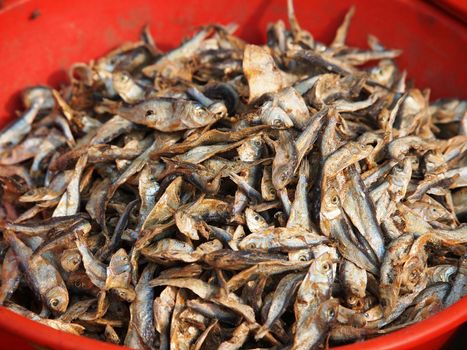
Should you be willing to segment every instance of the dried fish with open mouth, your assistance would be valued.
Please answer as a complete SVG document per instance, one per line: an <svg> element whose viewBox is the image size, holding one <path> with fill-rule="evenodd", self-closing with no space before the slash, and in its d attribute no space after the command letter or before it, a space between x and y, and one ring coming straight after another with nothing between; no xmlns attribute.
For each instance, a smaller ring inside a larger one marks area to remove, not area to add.
<svg viewBox="0 0 467 350"><path fill-rule="evenodd" d="M159 51L146 27L139 42L127 44L88 64L76 63L70 70L71 85L57 91L42 85L26 89L23 94L24 111L19 119L0 133L0 248L1 269L0 304L28 318L57 329L139 349L315 349L367 339L423 320L466 295L467 215L466 102L454 99L430 102L428 92L416 89L393 61L402 52L384 47L377 38L369 36L369 49L351 48L346 41L355 8L349 10L329 47L315 40L298 22L292 1L288 0L289 29L282 20L269 27L267 45L250 45L234 35L236 25L207 25L170 53Z"/></svg>

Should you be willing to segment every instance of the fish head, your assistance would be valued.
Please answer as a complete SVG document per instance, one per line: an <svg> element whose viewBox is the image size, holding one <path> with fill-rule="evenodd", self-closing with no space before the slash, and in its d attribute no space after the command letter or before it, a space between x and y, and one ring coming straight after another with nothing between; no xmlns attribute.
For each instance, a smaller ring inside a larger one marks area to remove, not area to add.
<svg viewBox="0 0 467 350"><path fill-rule="evenodd" d="M263 149L264 142L261 135L257 135L248 139L238 147L237 151L241 160L245 162L251 162L259 159L261 155L262 147Z"/></svg>
<svg viewBox="0 0 467 350"><path fill-rule="evenodd" d="M337 189L333 187L328 187L324 193L321 205L321 215L325 217L330 220L335 218L341 215L340 202L340 198Z"/></svg>
<svg viewBox="0 0 467 350"><path fill-rule="evenodd" d="M34 86L23 90L22 95L22 101L25 107L26 108L30 108L35 103L40 102L41 109L53 109L55 105L55 102L52 91L49 87L43 86Z"/></svg>
<svg viewBox="0 0 467 350"><path fill-rule="evenodd" d="M306 248L308 249L301 249L289 252L288 255L289 262L290 261L311 261L313 257L313 253L310 249Z"/></svg>
<svg viewBox="0 0 467 350"><path fill-rule="evenodd" d="M327 324L332 322L333 321L337 318L339 305L339 300L335 298L332 298L322 303L319 309L319 316L321 320Z"/></svg>
<svg viewBox="0 0 467 350"><path fill-rule="evenodd" d="M186 113L190 115L193 120L201 125L206 125L207 120L214 122L214 121L219 119L224 115L221 113L217 114L210 111L212 110L206 108L201 104L193 100L192 102L183 106L179 104L176 108L176 110L185 109L189 109ZM180 111L182 114L184 112Z"/></svg>
<svg viewBox="0 0 467 350"><path fill-rule="evenodd" d="M209 111L215 114L223 116L227 115L227 108L224 102L222 101L215 101L215 102L211 104L208 108Z"/></svg>
<svg viewBox="0 0 467 350"><path fill-rule="evenodd" d="M251 234L245 237L238 245L239 249L244 250L266 250L269 248L273 248L269 245L271 245L271 237L268 235L262 233L260 234Z"/></svg>
<svg viewBox="0 0 467 350"><path fill-rule="evenodd" d="M291 180L293 176L294 172L294 168L295 167L291 166L291 163L288 163L281 165L276 168L273 168L272 181L273 185L276 190L280 190L286 187L287 185Z"/></svg>
<svg viewBox="0 0 467 350"><path fill-rule="evenodd" d="M315 288L318 293L322 293L322 288L327 289L329 285L331 285L335 277L335 271L333 265L333 261L332 257L329 253L325 253L312 260L308 274L311 282L315 285Z"/></svg>
<svg viewBox="0 0 467 350"><path fill-rule="evenodd" d="M352 157L361 158L362 156L369 155L373 149L374 147L370 144L365 144L357 142L349 142L348 145L350 153Z"/></svg>
<svg viewBox="0 0 467 350"><path fill-rule="evenodd" d="M109 268L114 275L118 275L131 270L130 260L127 253L126 253L125 249L122 248L112 255L109 265Z"/></svg>
<svg viewBox="0 0 467 350"><path fill-rule="evenodd" d="M114 90L118 93L124 93L129 91L133 85L132 77L131 76L128 72L124 71L117 71L112 74L112 82Z"/></svg>
<svg viewBox="0 0 467 350"><path fill-rule="evenodd" d="M69 301L69 297L68 292L66 288L60 286L56 286L48 291L45 295L48 307L53 311L57 313L61 313L65 312L68 306Z"/></svg>
<svg viewBox="0 0 467 350"><path fill-rule="evenodd" d="M113 288L112 290L118 297L127 302L132 302L136 297L136 293L133 289L129 288Z"/></svg>
<svg viewBox="0 0 467 350"><path fill-rule="evenodd" d="M78 250L72 249L74 250L68 250L63 253L60 260L60 263L62 267L65 271L70 272L76 271L79 267L81 263L82 260L81 255Z"/></svg>
<svg viewBox="0 0 467 350"><path fill-rule="evenodd" d="M251 232L257 232L268 227L268 225L264 218L258 213L249 207L245 209L245 215L246 223Z"/></svg>
<svg viewBox="0 0 467 350"><path fill-rule="evenodd" d="M269 117L268 119L273 127L280 128L291 128L295 125L294 124L292 120L282 108L278 107L273 107L269 109Z"/></svg>
<svg viewBox="0 0 467 350"><path fill-rule="evenodd" d="M346 302L350 308L351 307L354 310L362 310L362 309L364 305L364 298L362 298L356 295L347 295L346 300Z"/></svg>

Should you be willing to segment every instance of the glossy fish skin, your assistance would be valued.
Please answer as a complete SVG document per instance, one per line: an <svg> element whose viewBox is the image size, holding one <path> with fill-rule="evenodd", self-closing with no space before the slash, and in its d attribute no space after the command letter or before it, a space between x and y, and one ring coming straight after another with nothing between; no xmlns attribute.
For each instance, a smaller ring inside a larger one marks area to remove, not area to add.
<svg viewBox="0 0 467 350"><path fill-rule="evenodd" d="M321 201L320 222L321 231L326 235L332 235L338 242L338 250L343 257L352 262L359 267L377 275L379 271L375 263L363 250L357 242L355 242L353 231L341 208L340 200L337 189L331 187L326 189L326 192Z"/></svg>
<svg viewBox="0 0 467 350"><path fill-rule="evenodd" d="M142 249L141 252L148 260L164 264L167 261L178 261L178 260L191 263L197 261L199 257L192 256L194 249L192 246L184 242L169 238L166 238L159 241L153 246L149 246Z"/></svg>
<svg viewBox="0 0 467 350"><path fill-rule="evenodd" d="M284 261L284 258L279 255L267 254L258 252L248 251L238 250L240 251L235 251L227 249L222 249L205 256L204 257L203 261L213 267L228 270L239 270L247 268L257 264L257 263L269 261Z"/></svg>
<svg viewBox="0 0 467 350"><path fill-rule="evenodd" d="M86 214L77 214L75 215L65 216L54 218L50 218L41 222L41 224L31 223L16 224L14 223L5 223L5 229L9 230L23 234L30 235L37 235L41 236L53 230L63 230L75 224L80 221L84 218L86 218Z"/></svg>
<svg viewBox="0 0 467 350"><path fill-rule="evenodd" d="M466 260L464 256L459 263L458 271L454 279L450 290L443 300L444 305L449 306L451 305L465 295L466 275Z"/></svg>
<svg viewBox="0 0 467 350"><path fill-rule="evenodd" d="M187 301L187 306L202 314L207 317L218 319L220 321L230 324L235 325L238 323L239 319L234 313L218 305L208 302L200 300L195 299Z"/></svg>
<svg viewBox="0 0 467 350"><path fill-rule="evenodd" d="M291 250L302 249L310 246L319 244L327 241L326 237L317 234L298 227L294 227L290 228L270 228L257 233L253 233L245 237L239 244L239 248L243 250L249 250L270 251L281 250L286 251Z"/></svg>
<svg viewBox="0 0 467 350"><path fill-rule="evenodd" d="M58 319L47 319L43 318L39 315L19 305L12 303L8 303L6 306L8 309L18 314L40 323L51 327L55 329L67 332L72 334L79 335L83 333L85 328L79 324L64 322Z"/></svg>
<svg viewBox="0 0 467 350"><path fill-rule="evenodd" d="M286 130L281 130L279 133L279 140L274 145L276 152L272 167L272 182L276 191L282 190L291 181L297 162L297 152L295 144L292 141L291 136Z"/></svg>
<svg viewBox="0 0 467 350"><path fill-rule="evenodd" d="M243 162L253 162L257 160L261 157L263 150L263 142L261 136L256 136L247 140L241 146L237 148L239 159ZM248 204L248 199L246 194L238 190L235 194L235 198L232 210L234 217L239 215L246 207ZM258 166L253 166L247 168L244 178L248 185L254 188L258 180L260 170Z"/></svg>
<svg viewBox="0 0 467 350"><path fill-rule="evenodd" d="M31 125L38 114L42 106L46 101L42 98L37 98L32 104L30 108L26 112L19 120L14 122L9 128L1 132L0 137L0 149L4 149L7 145L15 145L20 142L23 137L28 134L31 129Z"/></svg>
<svg viewBox="0 0 467 350"><path fill-rule="evenodd" d="M148 229L153 227L157 224L162 223L168 219L171 215L171 211L176 210L180 204L180 194L182 182L182 177L177 177L166 189L163 195L159 199L150 211L142 225L142 230Z"/></svg>
<svg viewBox="0 0 467 350"><path fill-rule="evenodd" d="M245 211L245 215L246 223L250 232L254 233L263 231L265 229L269 226L265 219L259 214L252 209L250 208L246 208Z"/></svg>
<svg viewBox="0 0 467 350"><path fill-rule="evenodd" d="M96 135L91 139L90 143L95 145L100 144L105 144L119 136L134 129L134 124L120 116L116 115L100 126L96 133Z"/></svg>
<svg viewBox="0 0 467 350"><path fill-rule="evenodd" d="M271 201L275 199L276 197L276 191L273 185L272 180L272 171L271 167L264 167L263 170L263 174L261 180L261 192L263 200L267 201Z"/></svg>
<svg viewBox="0 0 467 350"><path fill-rule="evenodd" d="M0 288L0 305L3 305L5 301L9 299L10 297L15 291L18 288L21 276L15 254L13 250L9 249L5 255L2 263L1 274L1 280L2 282Z"/></svg>
<svg viewBox="0 0 467 350"><path fill-rule="evenodd" d="M138 283L135 287L136 297L132 303L130 309L130 323L129 328L133 331L129 331L124 341L125 345L132 347L148 347L152 348L155 336L153 306L153 289L149 286L149 282L155 270L155 265L149 264L142 272Z"/></svg>
<svg viewBox="0 0 467 350"><path fill-rule="evenodd" d="M458 271L456 266L448 265L436 265L438 266L429 267L427 270L428 285L439 282L449 282L454 274Z"/></svg>
<svg viewBox="0 0 467 350"><path fill-rule="evenodd" d="M104 288L106 289L119 288L129 288L131 276L131 266L128 254L127 255L126 251L122 248L113 254L108 265L106 273L107 276Z"/></svg>
<svg viewBox="0 0 467 350"><path fill-rule="evenodd" d="M259 118L262 124L269 125L278 128L282 127L291 128L294 124L292 120L283 109L277 106L271 101L268 101L262 105L259 111Z"/></svg>
<svg viewBox="0 0 467 350"><path fill-rule="evenodd" d="M125 106L119 107L116 111L118 115L136 124L144 125L157 130L167 132L171 132L202 127L216 121L217 116L196 103L188 100L183 100L167 98L153 98L131 106Z"/></svg>
<svg viewBox="0 0 467 350"><path fill-rule="evenodd" d="M308 204L308 185L310 174L309 164L308 159L305 158L300 166L299 173L299 178L296 189L295 194L294 202L293 202L289 218L287 222L287 227L291 227L298 226L310 231L316 232L316 230L313 223L311 222L309 209Z"/></svg>
<svg viewBox="0 0 467 350"><path fill-rule="evenodd" d="M380 287L380 292L381 298L386 300L385 303L389 307L395 303L400 283L397 279L397 274L400 269L402 264L405 260L414 241L413 235L407 234L399 237L390 244L387 250L381 266Z"/></svg>
<svg viewBox="0 0 467 350"><path fill-rule="evenodd" d="M354 142L349 142L343 146L330 155L328 157L325 162L323 166L323 173L326 178L335 176L338 172L366 157L369 155L373 148L372 146L368 145L364 145Z"/></svg>
<svg viewBox="0 0 467 350"><path fill-rule="evenodd" d="M294 306L295 317L297 321L304 318L306 313L312 313L317 310L317 309L321 303L330 298L332 284L335 278L336 277L332 267L332 256L328 253L324 253L312 261L308 271L298 290Z"/></svg>
<svg viewBox="0 0 467 350"><path fill-rule="evenodd" d="M33 251L28 247L11 232L5 231L4 233L18 261L19 266L27 278L29 284L36 294L53 312L62 313L66 310L69 300L69 296L68 291L59 272L55 268L54 266L41 256L36 256L31 259Z"/></svg>
<svg viewBox="0 0 467 350"><path fill-rule="evenodd" d="M317 138L319 134L318 134L325 121L325 117L329 111L328 107L324 107L324 108L311 118L311 120L304 130L299 136L295 142L298 156L297 165L301 164L302 160L312 149Z"/></svg>
<svg viewBox="0 0 467 350"><path fill-rule="evenodd" d="M326 331L337 316L338 302L336 299L329 299L329 300L321 304L315 313L308 314L307 318L298 320L297 329L295 336L293 345L291 349L298 350L313 349L315 346L324 335Z"/></svg>
<svg viewBox="0 0 467 350"><path fill-rule="evenodd" d="M344 210L352 222L357 228L360 233L368 242L378 261L382 260L385 250L383 236L381 229L377 221L374 205L359 175L353 167L349 167L348 172L350 180L350 187L348 190L349 195L344 197L342 204Z"/></svg>
<svg viewBox="0 0 467 350"><path fill-rule="evenodd" d="M81 220L76 223L68 228L65 232L56 232L52 231L45 237L45 241L38 246L34 252L34 255L40 255L50 250L56 250L62 247L66 247L73 246L73 242L76 234L83 235L87 235L91 231L91 227L90 223L84 220Z"/></svg>
<svg viewBox="0 0 467 350"><path fill-rule="evenodd" d="M122 71L117 71L112 74L112 84L114 89L126 103L132 104L141 101L144 97L145 93L143 89L136 83L128 72Z"/></svg>
<svg viewBox="0 0 467 350"><path fill-rule="evenodd" d="M83 265L87 274L94 285L100 288L104 288L107 276L106 269L105 265L96 259L90 250L85 239L81 235L77 234L76 245L81 255L82 259Z"/></svg>
<svg viewBox="0 0 467 350"><path fill-rule="evenodd" d="M155 329L159 332L160 336L160 350L168 350L170 345L169 342L169 331L170 319L171 313L175 305L175 301L177 290L173 287L168 286L161 292L160 296L155 298L153 304L154 315Z"/></svg>
<svg viewBox="0 0 467 350"><path fill-rule="evenodd" d="M344 261L341 267L341 272L340 270L341 277L340 279L342 280L345 288L349 294L354 295L361 298L365 297L366 293L367 278L367 274L365 270L359 268L354 264L348 261Z"/></svg>
<svg viewBox="0 0 467 350"><path fill-rule="evenodd" d="M289 274L280 280L274 293L273 299L269 310L267 319L265 323L258 331L256 337L258 339L263 337L265 335L263 333L268 330L277 319L281 317L293 297L303 278L305 274Z"/></svg>
<svg viewBox="0 0 467 350"><path fill-rule="evenodd" d="M67 216L73 215L77 213L79 208L80 202L80 198L79 183L83 172L87 162L87 155L85 155L80 157L77 163L72 177L67 187L66 192L62 196L59 203L56 208L52 216L54 217Z"/></svg>

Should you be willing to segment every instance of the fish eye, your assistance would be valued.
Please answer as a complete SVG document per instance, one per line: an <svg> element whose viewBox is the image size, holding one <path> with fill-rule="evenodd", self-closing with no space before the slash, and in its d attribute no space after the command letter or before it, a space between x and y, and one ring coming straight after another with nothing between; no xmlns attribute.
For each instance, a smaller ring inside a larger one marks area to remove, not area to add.
<svg viewBox="0 0 467 350"><path fill-rule="evenodd" d="M335 311L333 309L329 309L327 313L329 318L333 318L335 315Z"/></svg>
<svg viewBox="0 0 467 350"><path fill-rule="evenodd" d="M261 145L261 141L257 140L255 140L254 143L255 146L260 147Z"/></svg>
<svg viewBox="0 0 467 350"><path fill-rule="evenodd" d="M259 215L255 215L254 218L256 221L259 221L260 219Z"/></svg>
<svg viewBox="0 0 467 350"><path fill-rule="evenodd" d="M432 210L434 212L438 211L437 210L437 209L433 207Z"/></svg>
<svg viewBox="0 0 467 350"><path fill-rule="evenodd" d="M72 264L77 265L81 262L80 261L78 258L74 258L71 260Z"/></svg>
<svg viewBox="0 0 467 350"><path fill-rule="evenodd" d="M269 192L269 193L274 195L276 193L275 189L271 188Z"/></svg>
<svg viewBox="0 0 467 350"><path fill-rule="evenodd" d="M335 205L337 205L339 201L338 197L339 196L335 195L331 198L331 203Z"/></svg>
<svg viewBox="0 0 467 350"><path fill-rule="evenodd" d="M281 181L286 181L287 180L287 176L284 172L280 177Z"/></svg>
<svg viewBox="0 0 467 350"><path fill-rule="evenodd" d="M398 166L395 166L395 171L398 172L402 172L403 170L403 169L400 165L396 165Z"/></svg>
<svg viewBox="0 0 467 350"><path fill-rule="evenodd" d="M283 124L281 120L277 118L273 120L273 125L280 126Z"/></svg>
<svg viewBox="0 0 467 350"><path fill-rule="evenodd" d="M299 256L298 260L301 261L307 261L307 257L304 255L300 255L302 256Z"/></svg>
<svg viewBox="0 0 467 350"><path fill-rule="evenodd" d="M50 300L50 303L52 307L57 307L59 304L60 303L58 299L56 298L54 298Z"/></svg>
<svg viewBox="0 0 467 350"><path fill-rule="evenodd" d="M153 110L147 110L145 114L146 117L148 117L155 114Z"/></svg>
<svg viewBox="0 0 467 350"><path fill-rule="evenodd" d="M327 263L323 263L321 266L324 271L328 271L330 268L329 264Z"/></svg>
<svg viewBox="0 0 467 350"><path fill-rule="evenodd" d="M247 249L255 249L256 247L255 243L250 243L247 245Z"/></svg>
<svg viewBox="0 0 467 350"><path fill-rule="evenodd" d="M129 80L129 76L127 74L123 73L120 75L120 77L121 81L125 82Z"/></svg>
<svg viewBox="0 0 467 350"><path fill-rule="evenodd" d="M80 288L83 286L81 282L79 281L75 281L74 283L75 287Z"/></svg>
<svg viewBox="0 0 467 350"><path fill-rule="evenodd" d="M129 260L127 256L124 256L120 259L124 262L128 262Z"/></svg>

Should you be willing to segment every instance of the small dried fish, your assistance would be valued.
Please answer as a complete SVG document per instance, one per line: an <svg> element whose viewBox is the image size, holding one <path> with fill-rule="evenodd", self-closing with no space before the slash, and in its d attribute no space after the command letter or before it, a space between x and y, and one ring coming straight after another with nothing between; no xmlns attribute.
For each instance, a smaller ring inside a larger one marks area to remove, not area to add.
<svg viewBox="0 0 467 350"><path fill-rule="evenodd" d="M317 41L298 22L292 0L288 0L288 26L281 19L268 27L266 45L252 45L233 35L237 25L207 25L170 52L160 51L146 26L137 42L128 43L89 63L75 63L69 70L70 84L57 91L41 85L24 89L22 96L24 108L16 121L0 133L0 304L19 314L53 328L136 349L184 350L221 349L319 349L361 341L422 321L465 296L467 237L467 135L467 102L456 98L431 102L429 92L417 89L393 60L402 52L384 46L375 36L369 36L367 49L352 47L347 39L356 8L351 6L329 45Z"/></svg>

